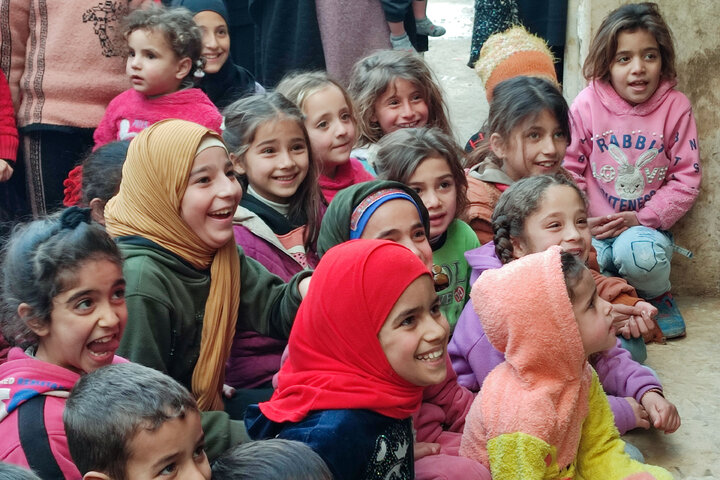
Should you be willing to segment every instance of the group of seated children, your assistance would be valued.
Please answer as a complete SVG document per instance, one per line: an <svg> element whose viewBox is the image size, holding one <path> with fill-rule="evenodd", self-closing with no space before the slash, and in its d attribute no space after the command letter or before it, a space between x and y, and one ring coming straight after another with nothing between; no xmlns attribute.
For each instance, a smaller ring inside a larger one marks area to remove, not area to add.
<svg viewBox="0 0 720 480"><path fill-rule="evenodd" d="M559 91L545 45L518 27L487 41L477 67L491 88L489 118L466 157L454 140L438 83L420 55L396 50L377 52L356 63L348 89L323 73L292 73L271 93L257 93L228 103L208 116L197 107L172 110L174 95L206 95L181 86L203 66L198 46L173 52L178 28L195 29L189 12L157 9L135 13L126 32L133 89L113 103L96 135L97 148L68 182L68 202L79 205L17 227L4 248L2 266L2 334L13 347L0 368L0 460L33 470L40 478L103 479L147 478L396 479L488 479L545 478L671 479L669 471L644 464L642 453L619 436L636 427L673 433L681 419L654 372L645 366L646 342L685 335L685 324L670 294L669 263L675 246L668 230L694 203L701 178L694 121L687 98L677 91L670 33L654 4L629 4L612 11L600 27L583 69L590 83L569 108ZM178 64L157 76L142 74L149 50Z"/></svg>

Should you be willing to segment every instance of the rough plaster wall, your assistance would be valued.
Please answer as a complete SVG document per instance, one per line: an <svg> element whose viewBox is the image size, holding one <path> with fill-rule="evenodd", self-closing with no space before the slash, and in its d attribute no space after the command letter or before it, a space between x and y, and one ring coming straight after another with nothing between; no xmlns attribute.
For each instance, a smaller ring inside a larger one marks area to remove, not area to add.
<svg viewBox="0 0 720 480"><path fill-rule="evenodd" d="M720 295L720 211L717 206L720 174L720 37L717 33L717 19L720 15L720 3L715 0L656 0L675 37L678 78L678 89L687 95L692 103L697 123L703 175L700 195L693 209L672 228L676 243L692 251L695 257L689 260L677 253L673 259L672 279L674 292L683 295ZM589 41L607 13L625 2L614 0L569 0L567 49L565 59L564 93L569 102L584 86L585 82L581 74L581 64L587 54Z"/></svg>

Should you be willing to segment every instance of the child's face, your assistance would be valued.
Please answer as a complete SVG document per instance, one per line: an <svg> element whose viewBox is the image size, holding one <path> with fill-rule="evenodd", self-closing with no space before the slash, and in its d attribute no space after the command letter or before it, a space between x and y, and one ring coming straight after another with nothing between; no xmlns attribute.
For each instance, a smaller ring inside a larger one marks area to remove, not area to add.
<svg viewBox="0 0 720 480"><path fill-rule="evenodd" d="M546 109L535 116L528 116L512 130L508 138L503 138L499 133L492 133L490 140L490 146L497 157L503 160L503 170L514 181L531 176L546 174L553 174L559 171L567 146L567 139L560 125L552 111Z"/></svg>
<svg viewBox="0 0 720 480"><path fill-rule="evenodd" d="M127 38L129 50L126 66L126 73L130 78L132 86L135 90L149 97L163 95L177 91L183 79L188 73L191 66L191 61L189 57L179 58L170 47L162 33L151 30L139 29L130 33Z"/></svg>
<svg viewBox="0 0 720 480"><path fill-rule="evenodd" d="M427 126L429 115L429 109L421 89L413 83L401 78L396 78L387 89L374 103L374 113L370 120L379 124L384 135L403 128L413 128Z"/></svg>
<svg viewBox="0 0 720 480"><path fill-rule="evenodd" d="M81 374L90 372L112 363L127 321L127 310L125 300L125 283L121 266L106 259L84 261L75 272L68 272L72 287L52 298L52 309L49 322L38 326L30 326L39 338L36 358Z"/></svg>
<svg viewBox="0 0 720 480"><path fill-rule="evenodd" d="M513 257L518 258L533 253L542 252L554 245L560 246L563 250L573 254L583 262L587 261L591 243L591 235L587 219L587 213L584 203L574 188L566 185L552 185L546 189L535 212L526 217L523 234L523 238L512 238L513 250Z"/></svg>
<svg viewBox="0 0 720 480"><path fill-rule="evenodd" d="M616 331L613 323L612 304L598 296L595 282L589 270L585 268L580 281L573 287L574 299L572 304L573 310L578 326L586 356L611 348L616 342Z"/></svg>
<svg viewBox="0 0 720 480"><path fill-rule="evenodd" d="M288 118L281 118L275 121L268 121L259 126L252 143L243 157L234 157L237 171L247 176L248 182L259 195L268 200L286 205L305 179L309 168L309 158L306 138L303 131L296 121Z"/></svg>
<svg viewBox="0 0 720 480"><path fill-rule="evenodd" d="M402 245L411 250L430 269L432 265L432 250L427 239L421 218L416 207L412 202L402 199L394 199L386 202L378 207L369 219L361 236L364 239L383 239L393 241Z"/></svg>
<svg viewBox="0 0 720 480"><path fill-rule="evenodd" d="M207 10L208 11L202 11L194 15L194 21L200 28L202 32L202 55L206 60L204 71L209 74L217 73L227 60L229 55L230 43L230 39L228 31L228 27L222 16L215 12Z"/></svg>
<svg viewBox="0 0 720 480"><path fill-rule="evenodd" d="M209 248L214 249L220 248L233 238L232 221L234 213L242 196L242 190L233 172L232 164L225 149L219 146L207 148L199 153L195 158L190 173L188 184L182 199L180 207L180 215L183 220Z"/></svg>
<svg viewBox="0 0 720 480"><path fill-rule="evenodd" d="M355 123L343 93L334 85L329 85L307 97L303 105L303 111L306 116L305 122L311 145L314 160L321 166L323 173L327 176L334 177L337 167L348 162L356 136Z"/></svg>
<svg viewBox="0 0 720 480"><path fill-rule="evenodd" d="M182 417L178 417L165 421L155 432L141 428L128 444L129 456L126 466L126 478L141 480L148 480L158 478L172 478L178 480L209 480L211 476L211 470L204 448L204 436L199 413L195 411L189 411Z"/></svg>
<svg viewBox="0 0 720 480"><path fill-rule="evenodd" d="M407 184L418 193L429 213L430 225L430 237L435 238L443 234L455 217L457 202L457 192L454 178L447 161L439 155L429 157L422 161L408 180Z"/></svg>
<svg viewBox="0 0 720 480"><path fill-rule="evenodd" d="M391 366L400 377L415 385L426 386L438 384L446 379L446 351L449 335L449 324L440 310L439 299L435 292L433 282L429 275L422 275L410 284L398 299L378 333L378 338Z"/></svg>
<svg viewBox="0 0 720 480"><path fill-rule="evenodd" d="M658 44L654 36L648 31L644 29L639 29L634 31L623 31L619 33L616 53L610 67L610 81L617 94L631 104L636 105L644 102L650 98L656 90L660 81L662 66L662 60Z"/></svg>

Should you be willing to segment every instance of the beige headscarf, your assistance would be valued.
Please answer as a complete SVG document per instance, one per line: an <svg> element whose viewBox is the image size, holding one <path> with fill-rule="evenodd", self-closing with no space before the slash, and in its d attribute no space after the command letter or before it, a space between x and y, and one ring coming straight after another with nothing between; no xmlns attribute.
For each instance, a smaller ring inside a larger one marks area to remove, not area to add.
<svg viewBox="0 0 720 480"><path fill-rule="evenodd" d="M211 284L205 307L199 358L193 372L192 389L201 410L213 410L224 409L220 394L224 379L224 370L234 334L238 314L240 291L240 270L237 249L233 239L216 251L206 246L180 217L180 208L194 160L199 147L207 137L220 138L215 132L191 122L172 119L158 122L142 131L130 144L118 194L109 201L105 209L106 227L111 236L139 235L158 244L176 254L198 269L210 268Z"/></svg>

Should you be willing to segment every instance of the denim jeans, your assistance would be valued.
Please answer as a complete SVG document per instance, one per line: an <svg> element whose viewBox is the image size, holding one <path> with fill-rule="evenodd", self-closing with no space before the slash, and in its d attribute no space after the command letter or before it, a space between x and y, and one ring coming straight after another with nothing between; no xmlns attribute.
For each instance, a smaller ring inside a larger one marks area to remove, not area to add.
<svg viewBox="0 0 720 480"><path fill-rule="evenodd" d="M626 230L616 237L602 240L592 239L592 243L597 251L597 257L602 273L622 277L637 290L638 295L646 299L654 298L661 295L670 290L670 263L673 251L673 242L669 233L642 226L634 226Z"/></svg>

